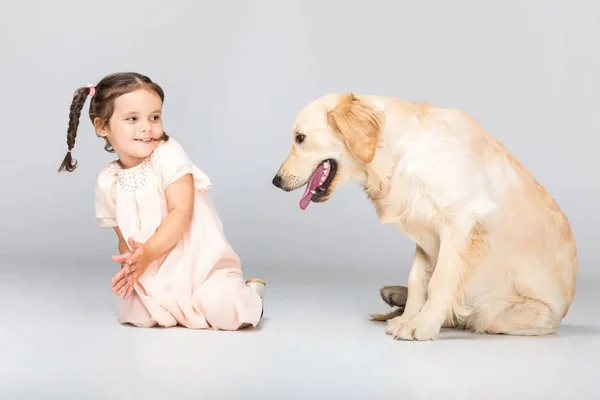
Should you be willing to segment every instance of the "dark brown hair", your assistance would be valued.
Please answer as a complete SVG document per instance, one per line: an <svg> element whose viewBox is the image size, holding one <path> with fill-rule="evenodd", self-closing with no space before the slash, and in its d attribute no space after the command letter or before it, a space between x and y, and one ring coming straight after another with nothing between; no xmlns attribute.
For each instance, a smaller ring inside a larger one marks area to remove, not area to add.
<svg viewBox="0 0 600 400"><path fill-rule="evenodd" d="M120 96L141 89L146 89L155 92L164 103L164 96L162 88L148 77L138 73L132 72L123 72L109 75L103 78L95 87L95 92L91 98L89 110L89 117L93 125L96 118L101 120L103 125L106 125L114 112L114 100ZM77 167L77 161L73 159L71 152L74 146L81 112L86 100L92 89L88 87L79 87L74 94L70 109L67 136L68 151L61 165L58 170L59 172L65 170L71 172ZM114 152L114 151L107 138L104 138L106 142L104 149L109 152ZM168 140L168 135L164 132L161 140Z"/></svg>

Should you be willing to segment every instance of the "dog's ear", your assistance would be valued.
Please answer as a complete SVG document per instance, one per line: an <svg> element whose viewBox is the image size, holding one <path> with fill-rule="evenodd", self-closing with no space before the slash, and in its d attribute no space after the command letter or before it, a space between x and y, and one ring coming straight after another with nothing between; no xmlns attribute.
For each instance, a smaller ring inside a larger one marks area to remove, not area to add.
<svg viewBox="0 0 600 400"><path fill-rule="evenodd" d="M351 93L342 97L336 107L327 113L327 121L334 131L341 136L350 152L359 160L364 163L370 163L374 157L379 140L382 123L382 118L381 114L357 98Z"/></svg>

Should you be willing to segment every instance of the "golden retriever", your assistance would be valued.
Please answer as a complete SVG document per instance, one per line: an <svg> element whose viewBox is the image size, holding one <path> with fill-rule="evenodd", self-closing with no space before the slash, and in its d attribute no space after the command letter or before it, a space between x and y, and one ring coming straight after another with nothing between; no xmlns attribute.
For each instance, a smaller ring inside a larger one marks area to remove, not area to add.
<svg viewBox="0 0 600 400"><path fill-rule="evenodd" d="M273 184L285 191L293 191L307 185L299 206L304 210L311 203L328 201L337 187L350 181L359 182L372 203L382 224L394 224L416 244L404 302L401 285L382 289L382 295L388 304L401 305L402 309L380 319L388 319L385 333L402 340L436 340L442 327L453 327L480 333L523 335L540 335L556 333L573 300L578 265L575 239L567 219L555 201L520 162L498 141L491 137L473 117L462 111L381 96L333 93L313 101L298 114L292 133L292 148L273 179ZM388 297L399 292L399 302Z"/></svg>

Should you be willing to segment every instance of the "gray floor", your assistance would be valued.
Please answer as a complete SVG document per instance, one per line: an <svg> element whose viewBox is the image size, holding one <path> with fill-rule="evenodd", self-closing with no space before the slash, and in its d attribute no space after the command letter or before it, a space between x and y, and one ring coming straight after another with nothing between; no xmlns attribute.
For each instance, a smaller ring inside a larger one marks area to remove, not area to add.
<svg viewBox="0 0 600 400"><path fill-rule="evenodd" d="M365 271L323 269L317 272L291 267L260 271L268 282L265 317L259 330L240 332L193 331L182 329L142 329L119 325L115 320L113 296L108 289L113 267L87 261L31 263L18 259L1 259L0 301L2 305L0 383L0 399L154 399L172 395L174 399L370 399L384 395L399 399L427 398L488 399L566 399L599 398L600 376L596 363L600 354L599 283L580 279L576 301L559 334L535 338L472 335L444 329L438 342L396 342L384 333L384 325L368 321L368 313L387 311L377 292L383 284L402 283L406 277L380 273L375 267L370 277Z"/></svg>

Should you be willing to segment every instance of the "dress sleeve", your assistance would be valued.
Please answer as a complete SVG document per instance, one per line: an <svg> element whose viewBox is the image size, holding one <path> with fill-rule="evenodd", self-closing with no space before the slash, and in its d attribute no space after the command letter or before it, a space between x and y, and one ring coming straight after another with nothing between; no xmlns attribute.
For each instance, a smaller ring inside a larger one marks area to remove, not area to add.
<svg viewBox="0 0 600 400"><path fill-rule="evenodd" d="M196 191L205 191L213 186L208 176L193 163L181 145L171 137L168 140L159 144L154 153L154 165L157 170L163 187L165 191L168 186L186 174L192 174Z"/></svg>
<svg viewBox="0 0 600 400"><path fill-rule="evenodd" d="M116 170L112 164L103 169L99 175L96 182L95 201L95 210L96 218L99 223L101 228L110 228L118 225L116 218L116 206L114 194L115 193L116 177Z"/></svg>

